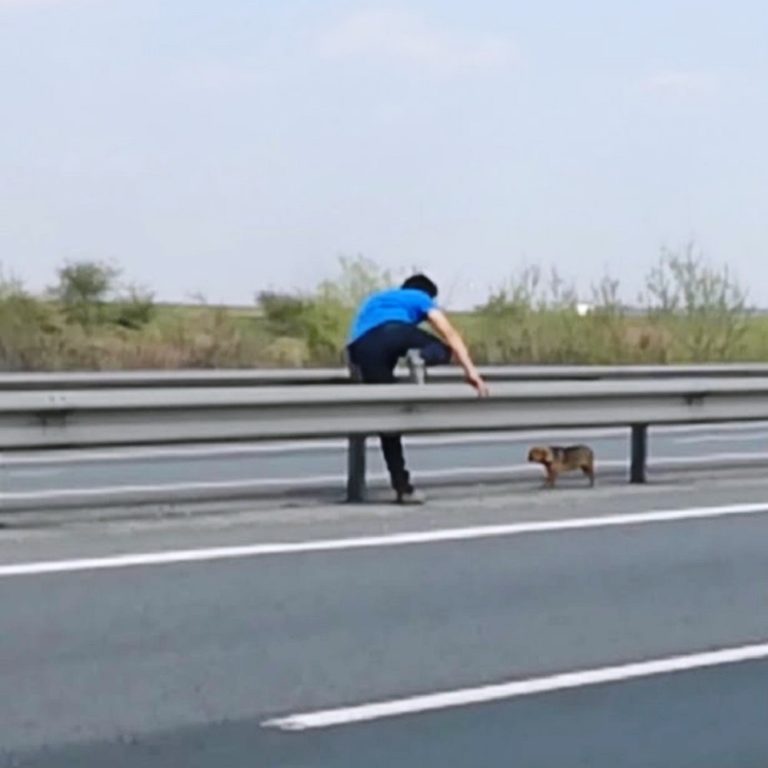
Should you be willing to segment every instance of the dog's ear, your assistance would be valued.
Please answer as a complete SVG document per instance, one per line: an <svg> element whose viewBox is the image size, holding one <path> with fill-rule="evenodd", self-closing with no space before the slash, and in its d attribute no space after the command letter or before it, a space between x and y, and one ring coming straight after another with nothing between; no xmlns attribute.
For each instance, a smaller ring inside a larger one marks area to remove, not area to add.
<svg viewBox="0 0 768 768"><path fill-rule="evenodd" d="M553 459L552 451L548 448L539 446L531 448L529 452L528 461L532 462L536 462L544 464L551 463Z"/></svg>
<svg viewBox="0 0 768 768"><path fill-rule="evenodd" d="M554 462L555 457L554 452L550 447L542 449L542 461L550 464Z"/></svg>

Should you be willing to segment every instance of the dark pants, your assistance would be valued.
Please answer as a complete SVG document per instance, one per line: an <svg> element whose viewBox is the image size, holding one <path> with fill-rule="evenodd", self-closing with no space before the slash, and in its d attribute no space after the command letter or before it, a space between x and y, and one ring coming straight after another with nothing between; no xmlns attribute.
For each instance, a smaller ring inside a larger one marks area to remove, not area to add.
<svg viewBox="0 0 768 768"><path fill-rule="evenodd" d="M358 368L364 383L395 383L394 372L398 361L411 349L419 349L427 367L450 363L452 353L449 347L437 337L418 328L404 323L387 323L373 329L349 346L348 350L350 362ZM382 450L393 488L398 492L405 493L413 490L405 463L401 436L397 434L380 434Z"/></svg>

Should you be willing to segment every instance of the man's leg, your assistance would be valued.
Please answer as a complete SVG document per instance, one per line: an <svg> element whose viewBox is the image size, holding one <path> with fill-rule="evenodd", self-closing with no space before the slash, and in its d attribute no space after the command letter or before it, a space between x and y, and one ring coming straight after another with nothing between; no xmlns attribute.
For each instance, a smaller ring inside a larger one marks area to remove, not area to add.
<svg viewBox="0 0 768 768"><path fill-rule="evenodd" d="M395 383L394 368L398 359L391 352L391 334L373 332L357 342L350 351L352 360L359 370L364 383ZM414 492L410 481L410 475L406 468L401 436L397 434L381 434L380 439L383 455L393 488L400 497Z"/></svg>
<svg viewBox="0 0 768 768"><path fill-rule="evenodd" d="M410 481L410 474L406 467L402 442L402 436L398 434L380 434L380 440L383 454L390 477L392 487L400 497L413 493L414 489Z"/></svg>
<svg viewBox="0 0 768 768"><path fill-rule="evenodd" d="M388 331L387 347L390 353L390 360L395 361L404 356L414 353L420 357L419 364L423 363L421 380L423 380L423 366L445 365L451 362L453 352L448 345L434 335L415 327L402 325L391 327ZM381 435L382 448L394 489L398 494L399 501L412 503L423 503L423 497L414 491L405 463L401 435ZM416 362L409 358L408 362L410 367Z"/></svg>
<svg viewBox="0 0 768 768"><path fill-rule="evenodd" d="M413 493L413 488L410 482L410 475L406 468L401 434L385 433L380 435L381 448L390 479L392 487L399 496ZM385 367L376 366L369 370L363 369L363 380L367 383L395 383L394 371Z"/></svg>
<svg viewBox="0 0 768 768"><path fill-rule="evenodd" d="M403 335L403 343L405 347L402 354L410 350L418 350L425 365L430 367L449 364L452 359L452 351L449 346L436 336L419 328L409 327Z"/></svg>

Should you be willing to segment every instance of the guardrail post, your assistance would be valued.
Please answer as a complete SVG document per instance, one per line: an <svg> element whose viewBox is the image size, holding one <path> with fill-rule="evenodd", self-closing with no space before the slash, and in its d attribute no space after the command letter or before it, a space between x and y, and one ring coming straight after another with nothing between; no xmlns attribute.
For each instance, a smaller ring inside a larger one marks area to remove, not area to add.
<svg viewBox="0 0 768 768"><path fill-rule="evenodd" d="M347 492L346 497L348 503L359 503L365 500L366 494L366 435L353 435L348 438ZM409 371L409 378L411 383L426 384L426 365L419 350L410 350L406 356L406 360ZM349 362L348 364L351 380L359 384L362 380L361 372L358 367Z"/></svg>
<svg viewBox="0 0 768 768"><path fill-rule="evenodd" d="M630 482L634 484L642 484L646 482L647 448L647 432L648 426L645 424L634 424L631 428L631 453Z"/></svg>
<svg viewBox="0 0 768 768"><path fill-rule="evenodd" d="M366 494L366 435L353 435L348 438L347 495L346 493L347 502L358 503L364 501ZM359 368L350 362L349 367L350 376L353 382L360 383L362 378Z"/></svg>

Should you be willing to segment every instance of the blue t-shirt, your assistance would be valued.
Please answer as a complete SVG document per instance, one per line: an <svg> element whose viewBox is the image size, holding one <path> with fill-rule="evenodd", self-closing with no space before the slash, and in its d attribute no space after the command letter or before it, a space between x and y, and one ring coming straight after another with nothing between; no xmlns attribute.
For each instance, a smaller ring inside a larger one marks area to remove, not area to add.
<svg viewBox="0 0 768 768"><path fill-rule="evenodd" d="M394 289L373 294L364 302L353 323L348 342L352 343L374 328L386 323L395 322L417 325L424 321L428 313L437 307L436 302L425 292L414 289Z"/></svg>

